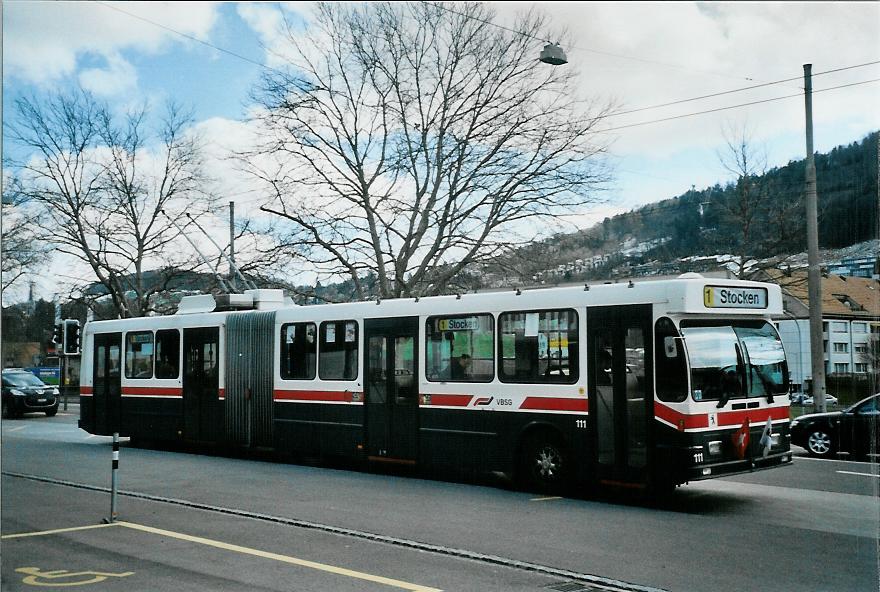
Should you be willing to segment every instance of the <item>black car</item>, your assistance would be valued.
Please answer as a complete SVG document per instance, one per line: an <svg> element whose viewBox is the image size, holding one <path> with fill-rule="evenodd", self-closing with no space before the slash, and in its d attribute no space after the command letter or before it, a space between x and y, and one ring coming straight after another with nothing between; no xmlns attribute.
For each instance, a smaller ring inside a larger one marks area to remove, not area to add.
<svg viewBox="0 0 880 592"><path fill-rule="evenodd" d="M2 418L18 417L24 413L37 412L43 412L48 416L53 416L57 413L59 392L57 387L47 385L33 374L25 370L17 369L2 370Z"/></svg>
<svg viewBox="0 0 880 592"><path fill-rule="evenodd" d="M793 420L790 426L791 442L806 449L813 456L826 457L838 452L846 452L856 457L866 457L870 454L880 452L880 392L859 402L841 411L803 415Z"/></svg>

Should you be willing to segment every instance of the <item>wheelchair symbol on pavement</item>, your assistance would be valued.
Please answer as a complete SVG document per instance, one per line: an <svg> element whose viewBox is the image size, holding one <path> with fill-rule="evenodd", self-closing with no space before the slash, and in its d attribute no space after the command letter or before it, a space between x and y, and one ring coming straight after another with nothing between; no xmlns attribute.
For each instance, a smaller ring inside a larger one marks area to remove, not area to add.
<svg viewBox="0 0 880 592"><path fill-rule="evenodd" d="M23 583L32 586L57 587L76 586L94 584L104 581L112 577L126 577L134 574L134 572L112 573L93 571L70 572L66 570L43 571L35 567L24 567L14 570L19 573L28 574L22 579Z"/></svg>

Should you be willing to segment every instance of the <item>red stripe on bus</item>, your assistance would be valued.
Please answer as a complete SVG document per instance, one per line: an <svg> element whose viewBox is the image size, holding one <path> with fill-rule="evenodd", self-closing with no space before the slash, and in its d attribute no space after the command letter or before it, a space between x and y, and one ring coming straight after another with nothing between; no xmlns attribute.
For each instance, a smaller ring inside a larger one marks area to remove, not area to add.
<svg viewBox="0 0 880 592"><path fill-rule="evenodd" d="M770 420L776 420L789 419L790 415L788 407L773 407L771 408L746 410L726 412L719 412L718 417L719 425L724 426L741 426L747 417L750 424L765 424L769 416Z"/></svg>
<svg viewBox="0 0 880 592"><path fill-rule="evenodd" d="M554 411L559 411L588 412L588 399L584 398L563 398L541 397L527 397L520 407L520 409Z"/></svg>
<svg viewBox="0 0 880 592"><path fill-rule="evenodd" d="M127 387L122 387L122 395L140 395L163 396L182 396L182 389L177 387Z"/></svg>
<svg viewBox="0 0 880 592"><path fill-rule="evenodd" d="M769 416L773 420L789 419L789 408L783 407L718 412L718 427L740 427L747 418L751 424L765 423ZM681 430L705 428L709 427L709 415L705 413L695 414L684 414L659 403L655 402L655 417L666 421L674 425Z"/></svg>
<svg viewBox="0 0 880 592"><path fill-rule="evenodd" d="M343 391L317 391L295 390L274 390L274 399L280 401L305 401L328 402L351 402L352 398L352 393Z"/></svg>
<svg viewBox="0 0 880 592"><path fill-rule="evenodd" d="M655 402L654 409L655 416L674 425L680 430L700 428L704 428L708 427L708 414L701 414L691 415L685 414L657 402Z"/></svg>
<svg viewBox="0 0 880 592"><path fill-rule="evenodd" d="M89 386L80 386L80 395L84 395L89 396L93 394L93 387Z"/></svg>
<svg viewBox="0 0 880 592"><path fill-rule="evenodd" d="M424 394L430 397L430 406L467 407L473 399L473 395L451 394Z"/></svg>

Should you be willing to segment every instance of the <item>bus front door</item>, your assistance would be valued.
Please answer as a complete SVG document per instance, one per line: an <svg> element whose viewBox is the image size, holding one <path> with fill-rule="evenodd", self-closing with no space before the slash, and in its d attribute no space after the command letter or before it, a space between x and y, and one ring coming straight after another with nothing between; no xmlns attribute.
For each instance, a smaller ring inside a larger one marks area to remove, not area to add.
<svg viewBox="0 0 880 592"><path fill-rule="evenodd" d="M121 333L94 334L93 357L94 361L93 374L93 392L94 434L111 435L115 432L120 432L121 426Z"/></svg>
<svg viewBox="0 0 880 592"><path fill-rule="evenodd" d="M216 441L222 427L219 417L220 408L219 401L219 327L214 327L184 329L183 336L183 414L184 438L193 441Z"/></svg>
<svg viewBox="0 0 880 592"><path fill-rule="evenodd" d="M653 394L651 360L651 305L629 305L623 306L588 308L588 383L590 395L589 405L592 431L594 435L596 476L600 483L643 486L647 481L650 424L653 417Z"/></svg>
<svg viewBox="0 0 880 592"><path fill-rule="evenodd" d="M414 464L417 458L418 432L418 408L417 349L418 317L392 319L369 319L365 320L366 365L365 388L366 410L366 432L367 454L370 460L397 462L405 464Z"/></svg>

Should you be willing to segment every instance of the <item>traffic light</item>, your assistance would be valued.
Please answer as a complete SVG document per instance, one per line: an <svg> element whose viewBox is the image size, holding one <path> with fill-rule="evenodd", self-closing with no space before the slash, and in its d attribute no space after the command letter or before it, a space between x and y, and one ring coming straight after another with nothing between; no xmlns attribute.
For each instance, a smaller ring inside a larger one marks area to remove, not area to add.
<svg viewBox="0 0 880 592"><path fill-rule="evenodd" d="M64 333L64 342L63 351L64 355L79 355L80 351L80 325L78 320L68 319L63 321Z"/></svg>
<svg viewBox="0 0 880 592"><path fill-rule="evenodd" d="M62 323L54 324L53 331L52 342L60 346L63 342L64 336L64 327Z"/></svg>

